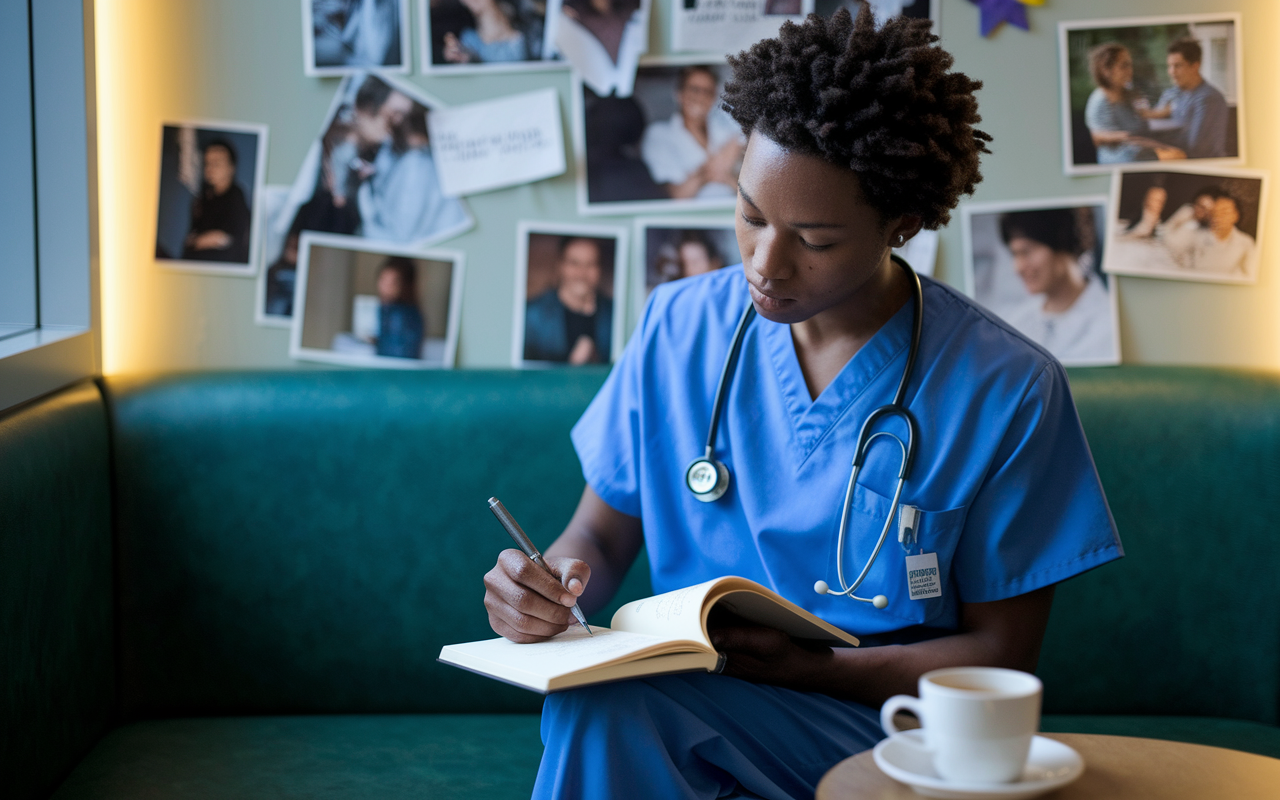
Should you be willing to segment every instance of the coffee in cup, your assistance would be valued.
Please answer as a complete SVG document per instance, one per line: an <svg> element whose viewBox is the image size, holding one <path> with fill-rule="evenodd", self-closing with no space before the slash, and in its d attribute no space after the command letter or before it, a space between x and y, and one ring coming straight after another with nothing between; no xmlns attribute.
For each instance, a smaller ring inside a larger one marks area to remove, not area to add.
<svg viewBox="0 0 1280 800"><path fill-rule="evenodd" d="M919 678L919 698L903 695L892 696L881 708L882 727L890 735L900 732L893 722L893 715L900 709L910 710L920 719L923 730L924 744L939 775L948 780L970 783L1010 782L1018 779L1024 770L1032 739L1039 728L1042 683L1035 675L1015 670L987 667L958 667L930 671Z"/></svg>

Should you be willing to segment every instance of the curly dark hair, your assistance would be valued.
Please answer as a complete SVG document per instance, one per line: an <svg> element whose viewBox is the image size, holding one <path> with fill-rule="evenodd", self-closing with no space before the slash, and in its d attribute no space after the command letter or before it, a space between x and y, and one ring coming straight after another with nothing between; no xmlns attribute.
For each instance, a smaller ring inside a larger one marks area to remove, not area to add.
<svg viewBox="0 0 1280 800"><path fill-rule="evenodd" d="M869 6L864 4L855 19L843 8L828 20L813 14L801 24L785 23L776 38L766 39L728 59L735 76L724 88L724 107L748 135L756 131L790 151L814 155L855 172L868 202L886 219L908 214L918 215L927 229L945 226L961 194L971 194L980 180L979 157L992 137L972 126L980 121L974 92L983 85L961 73L948 71L954 59L937 45L928 19L891 18L878 29Z"/></svg>

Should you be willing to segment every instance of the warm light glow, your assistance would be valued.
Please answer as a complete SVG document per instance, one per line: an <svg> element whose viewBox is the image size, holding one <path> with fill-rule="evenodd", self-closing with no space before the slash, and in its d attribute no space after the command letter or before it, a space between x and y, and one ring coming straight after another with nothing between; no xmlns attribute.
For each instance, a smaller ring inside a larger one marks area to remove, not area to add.
<svg viewBox="0 0 1280 800"><path fill-rule="evenodd" d="M95 0L95 24L98 157L100 287L103 373L109 375L136 368L150 338L148 321L154 318L158 299L152 267L155 193L161 99L180 70L158 68L155 42L164 41L164 30L169 23L156 3Z"/></svg>

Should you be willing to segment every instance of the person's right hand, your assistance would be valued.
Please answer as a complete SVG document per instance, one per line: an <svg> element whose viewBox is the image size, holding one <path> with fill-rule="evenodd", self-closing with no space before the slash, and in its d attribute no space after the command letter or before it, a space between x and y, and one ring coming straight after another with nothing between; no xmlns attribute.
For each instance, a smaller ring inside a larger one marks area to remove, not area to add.
<svg viewBox="0 0 1280 800"><path fill-rule="evenodd" d="M547 565L557 574L554 578L519 550L509 548L500 554L496 564L484 577L486 592L484 601L491 626L496 633L514 642L525 643L543 641L566 630L575 620L570 610L585 589L590 578L591 568L586 562L571 558L546 558Z"/></svg>

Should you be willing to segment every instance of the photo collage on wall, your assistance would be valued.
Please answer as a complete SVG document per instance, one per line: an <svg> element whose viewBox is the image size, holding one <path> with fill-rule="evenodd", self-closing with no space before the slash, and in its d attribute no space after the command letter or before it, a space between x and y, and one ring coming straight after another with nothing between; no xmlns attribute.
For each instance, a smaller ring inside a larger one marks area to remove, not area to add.
<svg viewBox="0 0 1280 800"><path fill-rule="evenodd" d="M466 197L562 176L572 168L582 222L510 220L492 234L514 239L511 363L518 368L611 363L622 350L628 317L636 317L654 286L718 270L741 261L731 215L746 137L720 105L729 70L723 54L739 51L810 13L858 12L860 0L677 0L668 14L673 53L649 57L651 0L299 0L304 75L332 81L333 97L290 185L265 185L268 126L260 123L180 120L162 123L155 259L166 270L255 278L254 319L259 326L289 328L289 355L294 359L383 368L449 368L456 363L465 257L441 244L478 226ZM430 85L476 74L571 71L571 97L551 86L449 106L406 78L416 70ZM867 0L880 20L899 14L938 21L938 0ZM923 232L902 251L929 275L937 250L936 232ZM626 224L589 224L590 217L663 213ZM568 164L561 115L568 108L574 165Z"/></svg>
<svg viewBox="0 0 1280 800"><path fill-rule="evenodd" d="M1111 181L1110 195L962 205L967 289L979 301L1069 365L1117 364L1121 362L1119 276L1240 284L1256 284L1267 175L1247 166L1240 13L1222 13L1060 22L1059 59L1063 170L1069 176L1108 174Z"/></svg>
<svg viewBox="0 0 1280 800"><path fill-rule="evenodd" d="M155 259L174 271L257 278L254 317L259 325L291 328L293 358L418 367L453 367L458 321L452 293L462 291L462 257L438 246L478 225L466 198L571 174L581 223L511 219L492 234L515 239L512 365L609 363L620 351L627 326L657 284L696 276L740 261L731 216L747 139L720 104L730 70L722 53L737 51L806 14L856 10L864 0L676 0L666 12L673 53L647 56L652 0L299 0L305 74L333 81L334 96L290 186L265 186L268 129L264 124L192 119L162 123ZM1268 175L1247 167L1240 13L1062 21L1058 29L1063 171L1069 176L1111 175L1110 196L1036 198L962 206L965 278L973 295L1068 364L1120 363L1119 276L1242 284L1257 283ZM415 60L428 84L485 73L570 71L568 98L551 86L449 106L407 79ZM939 0L867 0L880 21L897 14L939 22ZM923 274L933 274L938 233L924 230L898 252ZM409 314L388 313L394 305L417 307L416 346L379 346ZM566 110L573 142L567 149L560 117Z"/></svg>

